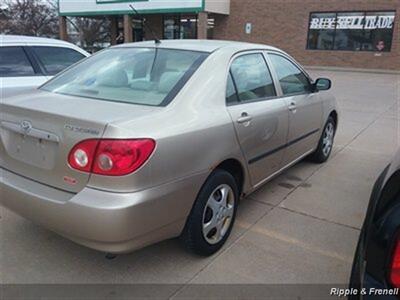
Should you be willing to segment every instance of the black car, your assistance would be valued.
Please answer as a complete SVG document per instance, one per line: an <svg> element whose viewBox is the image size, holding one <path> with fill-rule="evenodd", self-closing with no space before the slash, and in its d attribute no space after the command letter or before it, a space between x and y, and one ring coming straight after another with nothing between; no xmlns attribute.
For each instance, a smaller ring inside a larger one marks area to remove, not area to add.
<svg viewBox="0 0 400 300"><path fill-rule="evenodd" d="M400 151L394 160L384 171L378 179L374 187L366 217L360 236L355 256L350 282L350 287L356 291L355 295L350 296L349 299L400 299Z"/></svg>

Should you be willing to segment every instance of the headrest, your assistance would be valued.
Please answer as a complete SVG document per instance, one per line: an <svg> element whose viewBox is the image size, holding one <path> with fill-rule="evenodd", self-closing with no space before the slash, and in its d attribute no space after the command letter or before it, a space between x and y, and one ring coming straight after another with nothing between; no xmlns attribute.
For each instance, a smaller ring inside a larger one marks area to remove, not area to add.
<svg viewBox="0 0 400 300"><path fill-rule="evenodd" d="M153 86L152 83L146 80L136 80L132 82L131 82L130 86L132 89L139 90L145 90L143 91L151 90L149 89Z"/></svg>
<svg viewBox="0 0 400 300"><path fill-rule="evenodd" d="M97 84L110 87L123 87L128 85L128 78L126 72L122 69L115 69L103 74L103 77L97 80Z"/></svg>
<svg viewBox="0 0 400 300"><path fill-rule="evenodd" d="M133 70L132 79L136 79L146 77L146 76L148 73L152 63L152 60L148 59L143 61L138 61L134 66Z"/></svg>

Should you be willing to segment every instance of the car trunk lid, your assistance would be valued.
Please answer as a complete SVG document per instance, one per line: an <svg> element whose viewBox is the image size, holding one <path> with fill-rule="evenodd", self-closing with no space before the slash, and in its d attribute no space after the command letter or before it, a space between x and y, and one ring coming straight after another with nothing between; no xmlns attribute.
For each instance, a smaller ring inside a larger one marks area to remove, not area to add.
<svg viewBox="0 0 400 300"><path fill-rule="evenodd" d="M0 166L19 175L53 187L72 192L78 192L87 184L90 174L72 169L68 164L68 154L75 144L86 139L101 138L106 127L110 123L127 120L150 113L158 108L127 104L117 103L56 94L42 91L21 95L3 100L0 104Z"/></svg>

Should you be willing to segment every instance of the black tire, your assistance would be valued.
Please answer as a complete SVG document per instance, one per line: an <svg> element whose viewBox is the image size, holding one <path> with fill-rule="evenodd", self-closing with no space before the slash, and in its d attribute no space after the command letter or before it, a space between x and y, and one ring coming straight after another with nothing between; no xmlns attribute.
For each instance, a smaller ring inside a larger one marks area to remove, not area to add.
<svg viewBox="0 0 400 300"><path fill-rule="evenodd" d="M308 157L309 160L313 162L321 164L322 163L326 162L329 158L332 152L334 139L335 138L336 130L336 123L334 119L330 116L327 121L325 125L318 144L317 150ZM324 152L324 139L325 133L328 127L329 126L333 126L334 134L333 132L332 143L331 148L328 153Z"/></svg>
<svg viewBox="0 0 400 300"><path fill-rule="evenodd" d="M239 192L237 184L233 176L226 170L216 169L209 177L201 189L197 197L180 238L184 247L191 252L203 256L209 256L215 253L224 245L230 234L235 220L238 202L239 200ZM219 242L212 244L207 241L203 233L203 220L205 217L205 211L209 199L215 190L222 185L227 185L232 189L234 200L233 211L233 215L230 220L229 226L222 238Z"/></svg>

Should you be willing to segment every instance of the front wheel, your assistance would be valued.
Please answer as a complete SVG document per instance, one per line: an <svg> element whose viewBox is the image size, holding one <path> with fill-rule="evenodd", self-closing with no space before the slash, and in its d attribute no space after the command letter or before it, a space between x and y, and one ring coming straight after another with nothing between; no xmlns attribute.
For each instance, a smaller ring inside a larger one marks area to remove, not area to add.
<svg viewBox="0 0 400 300"><path fill-rule="evenodd" d="M231 174L224 170L216 169L210 176L201 189L189 216L181 237L182 242L187 249L197 254L204 256L208 256L213 254L219 250L224 244L229 236L233 226L235 218L239 196L238 188L235 179Z"/></svg>
<svg viewBox="0 0 400 300"><path fill-rule="evenodd" d="M327 122L324 128L321 138L320 138L317 150L312 154L309 157L311 161L318 163L322 163L326 162L329 158L331 154L333 147L336 130L336 124L333 118L329 117Z"/></svg>

